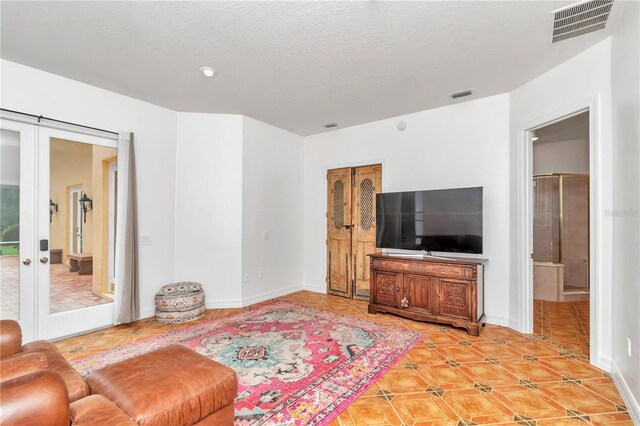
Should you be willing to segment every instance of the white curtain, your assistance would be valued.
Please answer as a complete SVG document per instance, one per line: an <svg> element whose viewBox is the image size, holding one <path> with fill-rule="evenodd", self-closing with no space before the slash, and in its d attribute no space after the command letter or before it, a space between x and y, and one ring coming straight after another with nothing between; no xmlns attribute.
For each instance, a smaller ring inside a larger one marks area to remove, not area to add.
<svg viewBox="0 0 640 426"><path fill-rule="evenodd" d="M138 255L137 248L137 200L135 162L133 134L128 132L120 132L118 146L117 218L116 233L115 274L116 278L115 295L114 325L133 322L139 318L139 284L137 259Z"/></svg>

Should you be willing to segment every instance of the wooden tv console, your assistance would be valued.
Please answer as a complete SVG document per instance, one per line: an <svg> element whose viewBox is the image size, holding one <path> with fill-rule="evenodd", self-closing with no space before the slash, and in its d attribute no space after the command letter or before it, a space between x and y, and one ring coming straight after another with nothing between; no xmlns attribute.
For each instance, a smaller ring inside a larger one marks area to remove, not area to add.
<svg viewBox="0 0 640 426"><path fill-rule="evenodd" d="M406 257L381 253L370 254L370 302L368 308L369 313L374 314L378 312L390 313L420 321L442 323L465 329L472 335L478 336L485 321L483 275L486 259L455 258L451 257L447 260L424 257Z"/></svg>

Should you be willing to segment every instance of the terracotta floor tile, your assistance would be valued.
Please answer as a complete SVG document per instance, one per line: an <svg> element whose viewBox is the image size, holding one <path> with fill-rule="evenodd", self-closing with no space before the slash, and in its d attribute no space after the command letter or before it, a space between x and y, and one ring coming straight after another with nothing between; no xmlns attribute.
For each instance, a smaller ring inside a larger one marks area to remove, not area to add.
<svg viewBox="0 0 640 426"><path fill-rule="evenodd" d="M633 426L633 422L629 414L625 412L626 413L613 413L597 415L591 416L591 421L594 426L616 425L617 426Z"/></svg>
<svg viewBox="0 0 640 426"><path fill-rule="evenodd" d="M493 387L498 386L511 385L515 385L519 383L519 379L514 375L500 365L494 364L487 362L476 362L474 363L463 363L460 368L466 375L477 383Z"/></svg>
<svg viewBox="0 0 640 426"><path fill-rule="evenodd" d="M424 391L427 387L427 383L418 372L410 368L404 367L406 364L402 359L399 363L382 376L378 383L381 389L395 394L402 393L412 393Z"/></svg>
<svg viewBox="0 0 640 426"><path fill-rule="evenodd" d="M522 354L514 349L511 348L505 344L492 343L474 343L472 347L486 358L491 358L503 360L512 359L518 359L522 358Z"/></svg>
<svg viewBox="0 0 640 426"><path fill-rule="evenodd" d="M437 364L442 364L446 361L446 357L441 353L434 348L432 348L422 345L418 345L409 352L407 356L411 362L419 366Z"/></svg>
<svg viewBox="0 0 640 426"><path fill-rule="evenodd" d="M553 382L562 380L562 376L558 372L554 371L538 362L525 359L518 360L508 360L500 364L502 367L520 379L536 383Z"/></svg>
<svg viewBox="0 0 640 426"><path fill-rule="evenodd" d="M441 397L425 393L415 393L411 394L405 394L396 396L392 399L391 403L402 420L403 424L410 425L452 426L457 425L459 420L458 416Z"/></svg>
<svg viewBox="0 0 640 426"><path fill-rule="evenodd" d="M575 412L587 414L597 414L617 412L616 405L586 388L578 384L564 381L566 382L543 383L538 385L538 389L546 395L566 408Z"/></svg>
<svg viewBox="0 0 640 426"><path fill-rule="evenodd" d="M623 406L626 404L620 395L612 379L610 378L598 378L596 379L588 379L582 380L582 385L587 388L591 390L597 394L606 398L610 401L616 404Z"/></svg>
<svg viewBox="0 0 640 426"><path fill-rule="evenodd" d="M455 390L445 392L443 398L456 413L460 417L465 420L480 424L497 423L509 422L513 420L513 411L505 406L494 396L490 393L475 389L469 389L465 390Z"/></svg>
<svg viewBox="0 0 640 426"><path fill-rule="evenodd" d="M467 375L464 372L461 368L443 364L439 365L431 365L419 368L417 371L426 382L428 387L438 390L462 389L474 387L475 381Z"/></svg>
<svg viewBox="0 0 640 426"><path fill-rule="evenodd" d="M455 361L459 362L463 362L484 361L485 356L479 352L475 350L470 346L463 345L459 344L447 345L437 345L437 351L443 355L446 359Z"/></svg>
<svg viewBox="0 0 640 426"><path fill-rule="evenodd" d="M499 387L492 388L492 395L493 395L517 414L526 417L537 420L547 418L554 418L564 416L566 412L565 408L535 388L518 385L513 386Z"/></svg>
<svg viewBox="0 0 640 426"><path fill-rule="evenodd" d="M424 339L425 342L433 343L437 345L458 344L459 340L456 336L449 332L432 332L427 334Z"/></svg>
<svg viewBox="0 0 640 426"><path fill-rule="evenodd" d="M377 398L359 398L346 409L349 415L350 421L345 415L341 415L339 420L343 426L375 426L399 425L402 424L390 402Z"/></svg>
<svg viewBox="0 0 640 426"><path fill-rule="evenodd" d="M552 357L548 358L541 358L539 362L549 368L564 376L576 379L601 378L603 377L603 372L597 368L578 360L562 357Z"/></svg>
<svg viewBox="0 0 640 426"><path fill-rule="evenodd" d="M523 355L527 355L540 358L541 357L557 356L559 353L559 349L551 345L542 341L530 341L526 340L524 341L508 341L506 344L513 349L519 352Z"/></svg>

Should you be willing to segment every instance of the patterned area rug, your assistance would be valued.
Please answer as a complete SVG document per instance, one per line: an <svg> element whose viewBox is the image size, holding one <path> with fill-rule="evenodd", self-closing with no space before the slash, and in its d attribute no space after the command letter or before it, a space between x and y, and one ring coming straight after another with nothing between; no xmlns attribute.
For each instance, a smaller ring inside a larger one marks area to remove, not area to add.
<svg viewBox="0 0 640 426"><path fill-rule="evenodd" d="M73 366L84 375L104 366L174 343L181 344L234 369L238 375L239 389L235 404L236 425L326 425L389 369L408 351L419 342L422 335L416 332L278 300L257 308L170 332L164 335L120 347L107 352L73 362Z"/></svg>

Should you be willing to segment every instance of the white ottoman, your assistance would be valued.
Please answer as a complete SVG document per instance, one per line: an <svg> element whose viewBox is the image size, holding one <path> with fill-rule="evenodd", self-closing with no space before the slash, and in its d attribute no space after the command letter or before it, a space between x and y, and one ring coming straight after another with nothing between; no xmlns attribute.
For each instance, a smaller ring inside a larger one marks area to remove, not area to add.
<svg viewBox="0 0 640 426"><path fill-rule="evenodd" d="M155 296L156 311L155 315L158 322L165 323L182 323L192 321L203 317L205 312L205 296L200 284L195 282L179 282L163 286Z"/></svg>

